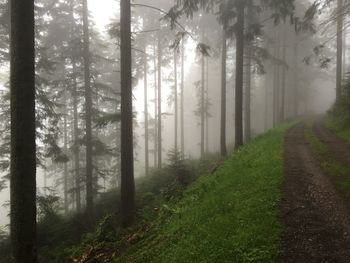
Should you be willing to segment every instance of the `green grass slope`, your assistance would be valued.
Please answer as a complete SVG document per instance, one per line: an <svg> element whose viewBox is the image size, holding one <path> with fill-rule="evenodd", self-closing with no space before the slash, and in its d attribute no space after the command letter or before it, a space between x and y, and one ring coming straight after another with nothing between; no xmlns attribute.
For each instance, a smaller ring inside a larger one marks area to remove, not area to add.
<svg viewBox="0 0 350 263"><path fill-rule="evenodd" d="M281 186L283 178L283 144L285 134L290 125L282 125L251 142L224 163L213 175L202 177L187 190L181 200L164 205L163 210L159 217L142 239L125 251L122 257L118 257L114 262L182 262L278 262L280 248L280 236L282 228L279 218L279 204L281 197Z"/></svg>
<svg viewBox="0 0 350 263"><path fill-rule="evenodd" d="M346 141L350 143L350 114L346 113L342 113L337 115L333 113L329 113L327 116L326 121L326 126L333 131L341 138L345 139Z"/></svg>

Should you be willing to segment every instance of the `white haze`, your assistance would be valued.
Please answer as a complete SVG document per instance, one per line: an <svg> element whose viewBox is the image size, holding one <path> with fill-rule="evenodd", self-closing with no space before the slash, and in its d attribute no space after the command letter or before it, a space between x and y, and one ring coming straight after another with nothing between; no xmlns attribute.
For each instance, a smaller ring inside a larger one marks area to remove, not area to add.
<svg viewBox="0 0 350 263"><path fill-rule="evenodd" d="M199 129L194 114L197 102L193 83L200 79L200 67L195 63L195 46L194 42L190 42L187 46L185 89L186 107L185 111L186 137L185 145L187 154L192 157L197 157L199 154ZM216 58L209 58L209 65L210 76L209 91L212 105L211 112L213 116L210 120L209 133L210 150L214 152L218 150L219 144L218 132L220 121L220 61ZM315 80L308 86L312 87L309 101L308 102L310 112L323 113L329 108L334 100L335 95L334 88L334 67L330 68L329 80ZM109 24L111 19L116 18L119 11L119 1L113 0L89 0L89 8L94 18L97 27L102 33L106 35L106 25ZM139 125L136 131L138 139L137 157L138 161L135 164L137 175L141 175L144 169L143 110L143 83L142 79L134 91L134 97L136 98L134 102L135 108L138 112L137 116ZM253 85L252 108L252 121L254 133L261 133L264 129L264 119L263 100L264 96L262 87L264 84L264 76L259 76L254 78ZM227 101L228 105L227 124L227 135L228 143L232 144L234 131L233 127L234 113L233 109L234 95L234 77L228 72ZM166 135L163 145L165 152L172 148L173 142L173 116L169 115L164 119L164 130L163 134ZM0 192L0 227L8 223L8 210L2 206L9 200L9 189ZM173 109L167 106L167 96L170 92L171 83L163 82L164 93L163 104L164 111L172 113ZM43 182L40 170L38 173L38 188L43 188ZM149 97L150 101L153 99L152 85L152 78L150 75L150 88ZM149 109L151 116L154 111L153 104L149 101ZM233 71L233 63L230 59L228 67L231 73ZM163 69L165 73L170 72L171 68L167 69ZM153 160L153 156L151 154L150 159L151 165ZM54 182L49 180L48 185ZM0 82L3 81L0 77Z"/></svg>

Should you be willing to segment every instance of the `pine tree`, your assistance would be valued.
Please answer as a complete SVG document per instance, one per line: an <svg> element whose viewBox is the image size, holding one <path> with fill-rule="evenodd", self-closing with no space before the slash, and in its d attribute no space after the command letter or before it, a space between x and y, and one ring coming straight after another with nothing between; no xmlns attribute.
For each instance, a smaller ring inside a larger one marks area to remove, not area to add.
<svg viewBox="0 0 350 263"><path fill-rule="evenodd" d="M12 0L11 3L11 70L10 82L11 92L11 237L13 253L13 257L16 263L33 263L37 262L36 240L36 154L35 131L35 51L34 47L35 43L34 36L34 1L30 1Z"/></svg>
<svg viewBox="0 0 350 263"><path fill-rule="evenodd" d="M124 226L128 226L133 223L135 215L135 194L134 171L133 144L133 121L132 98L132 79L131 44L131 13L130 0L120 0L120 11L121 15L120 19L121 53L121 108L121 201L122 223Z"/></svg>
<svg viewBox="0 0 350 263"><path fill-rule="evenodd" d="M90 36L89 32L88 13L88 5L87 0L83 0L83 15L84 49L84 74L85 96L85 118L86 132L85 136L86 144L86 199L86 211L92 220L93 214L93 174L92 151L92 101L91 80L90 65L91 67L90 56L90 42L89 38Z"/></svg>

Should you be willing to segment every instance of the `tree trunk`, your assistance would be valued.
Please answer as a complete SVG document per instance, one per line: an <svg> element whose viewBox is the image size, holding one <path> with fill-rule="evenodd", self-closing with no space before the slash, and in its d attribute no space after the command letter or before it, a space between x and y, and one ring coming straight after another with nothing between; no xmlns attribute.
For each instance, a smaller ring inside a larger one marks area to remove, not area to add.
<svg viewBox="0 0 350 263"><path fill-rule="evenodd" d="M184 71L185 67L184 65L185 61L185 46L184 39L182 40L181 55L181 90L180 94L181 98L181 111L180 115L181 121L181 150L182 156L183 158L185 153L184 132L184 79L185 75Z"/></svg>
<svg viewBox="0 0 350 263"><path fill-rule="evenodd" d="M277 115L276 117L277 111L276 112L277 105L277 85L278 87L277 78L277 73L278 75L277 68L277 64L274 60L273 65L273 85L272 98L273 96L272 111L273 119L272 126L275 127L277 122ZM273 53L274 59L277 59L278 54L277 51L277 45L278 47L277 38L277 34L275 30L274 35L274 42Z"/></svg>
<svg viewBox="0 0 350 263"><path fill-rule="evenodd" d="M246 77L245 84L245 98L244 96L245 102L245 111L244 109L245 116L244 120L245 120L244 136L245 142L249 142L251 138L251 54L251 43L247 43L246 54L246 66L245 79Z"/></svg>
<svg viewBox="0 0 350 263"><path fill-rule="evenodd" d="M84 45L84 74L85 96L85 110L86 132L86 188L86 212L90 217L90 219L93 219L93 175L92 154L92 120L91 116L92 112L92 98L90 74L90 62L89 39L88 11L88 5L87 0L83 0L83 23Z"/></svg>
<svg viewBox="0 0 350 263"><path fill-rule="evenodd" d="M281 118L280 111L280 67L279 62L275 62L274 81L274 90L273 95L274 99L273 108L274 114L273 112L274 118L274 128L280 121L280 116ZM276 59L280 59L280 42L279 35L276 31L275 34L275 46L276 44L275 51L275 57Z"/></svg>
<svg viewBox="0 0 350 263"><path fill-rule="evenodd" d="M79 130L78 123L79 119L78 112L78 98L77 89L76 68L76 64L74 58L72 62L73 70L73 100L74 122L74 147L73 151L74 159L74 171L75 187L75 191L76 211L79 213L81 210L81 196L80 181L81 183L80 176L80 161L79 157L80 153L79 140Z"/></svg>
<svg viewBox="0 0 350 263"><path fill-rule="evenodd" d="M158 164L158 159L157 161L158 153L158 113L157 115L158 109L158 94L157 75L157 55L156 46L154 46L154 61L153 59L154 65L154 168L156 168Z"/></svg>
<svg viewBox="0 0 350 263"><path fill-rule="evenodd" d="M121 152L120 154L121 148L121 124L120 122L116 122L116 150L117 148L116 155L116 178L116 186L119 187L121 186ZM118 101L117 100L117 105L118 105L122 102Z"/></svg>
<svg viewBox="0 0 350 263"><path fill-rule="evenodd" d="M336 103L339 103L341 99L342 73L342 64L343 54L342 56L343 49L342 44L343 46L343 14L342 16L343 10L342 11L343 5L343 0L337 0L337 15L338 13L337 20L337 53L336 74Z"/></svg>
<svg viewBox="0 0 350 263"><path fill-rule="evenodd" d="M268 129L269 115L268 108L269 110L269 84L268 77L270 76L266 75L269 73L266 73L265 76L265 91L264 98L265 102L264 113L264 131L266 132Z"/></svg>
<svg viewBox="0 0 350 263"><path fill-rule="evenodd" d="M227 39L226 26L224 26L223 31L222 53L221 78L221 117L220 138L220 148L221 156L224 157L227 155L226 138L226 103L227 99L226 96L226 87L227 79L226 75L227 61Z"/></svg>
<svg viewBox="0 0 350 263"><path fill-rule="evenodd" d="M342 79L346 79L348 71L347 73L347 30L346 32L347 26L344 26L343 31L343 41L342 48L343 46L342 57L343 55L342 64ZM343 25L347 25L348 21L347 22L346 16L343 16ZM345 3L346 5L346 2Z"/></svg>
<svg viewBox="0 0 350 263"><path fill-rule="evenodd" d="M130 0L120 0L120 11L121 15L120 19L121 39L121 120L121 203L122 223L124 227L130 226L133 222L135 217L135 194L134 171L133 140L133 118L132 95L132 74L131 41L131 13Z"/></svg>
<svg viewBox="0 0 350 263"><path fill-rule="evenodd" d="M205 58L203 53L201 56L201 94L200 103L201 125L200 123L201 133L200 152L201 159L202 158L204 158L205 150Z"/></svg>
<svg viewBox="0 0 350 263"><path fill-rule="evenodd" d="M177 72L177 51L178 50L174 49L174 127L175 131L174 136L174 148L176 155L178 151L178 83Z"/></svg>
<svg viewBox="0 0 350 263"><path fill-rule="evenodd" d="M287 62L286 51L287 37L285 24L282 28L283 32L281 35L283 39L282 44L283 42L282 51L282 58L284 64L286 64L282 66L282 74L281 93L281 105L280 112L281 116L280 121L284 121L285 120L286 108L286 102L285 104L286 98L286 66Z"/></svg>
<svg viewBox="0 0 350 263"><path fill-rule="evenodd" d="M146 177L149 173L149 130L148 119L148 81L147 77L148 71L148 67L147 62L148 64L147 57L147 51L145 46L144 61L144 118L145 138L145 171Z"/></svg>
<svg viewBox="0 0 350 263"><path fill-rule="evenodd" d="M298 70L298 55L299 57L298 50L298 42L296 42L294 46L294 85L293 104L293 117L297 117L298 115L298 97L299 89L298 84L299 86L298 75L299 75Z"/></svg>
<svg viewBox="0 0 350 263"><path fill-rule="evenodd" d="M80 151L79 142L79 131L78 123L79 119L78 112L78 100L77 83L77 79L76 74L77 74L75 57L77 52L74 47L76 41L72 41L73 45L71 52L72 62L72 73L73 95L72 93L73 99L73 126L74 132L73 130L74 140L73 138L74 144L73 152L74 164L74 173L75 191L74 191L76 206L76 211L79 213L81 210L81 204L80 173L80 164L79 155ZM74 23L75 23L74 14L74 5L72 0L70 8L71 10L72 29L71 30L71 40L74 40L75 36Z"/></svg>
<svg viewBox="0 0 350 263"><path fill-rule="evenodd" d="M162 50L160 34L158 36L158 86L158 136L157 144L158 146L158 168L162 168L162 55Z"/></svg>
<svg viewBox="0 0 350 263"><path fill-rule="evenodd" d="M276 109L275 107L276 115L276 125L278 125L280 123L281 119L281 114L280 110L281 102L281 65L279 64L277 64L277 71L276 80L277 84L276 89ZM281 49L280 34L278 34L277 55L278 59L281 59L280 53Z"/></svg>
<svg viewBox="0 0 350 263"><path fill-rule="evenodd" d="M205 146L205 152L209 153L209 60L210 59L206 58L206 80L205 99Z"/></svg>
<svg viewBox="0 0 350 263"><path fill-rule="evenodd" d="M64 211L66 216L68 213L68 161L64 162L64 167L63 182L64 202ZM68 113L66 104L67 100L66 91L64 97L65 97L64 114L64 154L66 154L67 156L68 150L68 136L67 117Z"/></svg>
<svg viewBox="0 0 350 263"><path fill-rule="evenodd" d="M244 69L243 71L244 63L244 26L245 22L244 11L244 2L239 2L237 8L237 18L236 29L237 27L236 36L236 78L235 101L235 149L237 149L243 145L243 77Z"/></svg>
<svg viewBox="0 0 350 263"><path fill-rule="evenodd" d="M11 205L11 222L10 226L11 234L12 254L15 263L33 263L37 262L36 231L36 145L35 141L36 137L35 130L35 51L34 47L35 43L34 38L34 0L13 0L10 1L11 19L11 32L10 36L11 54L11 73L10 77L11 97L11 175L10 179Z"/></svg>

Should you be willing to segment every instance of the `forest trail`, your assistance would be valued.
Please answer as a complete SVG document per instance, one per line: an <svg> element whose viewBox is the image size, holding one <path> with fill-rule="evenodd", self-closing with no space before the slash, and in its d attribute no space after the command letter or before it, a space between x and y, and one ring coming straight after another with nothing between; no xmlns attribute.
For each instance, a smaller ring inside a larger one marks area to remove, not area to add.
<svg viewBox="0 0 350 263"><path fill-rule="evenodd" d="M285 152L284 156L285 168L284 196L282 202L283 223L285 226L285 230L283 234L283 244L284 250L282 262L349 262L350 258L350 212L345 202L328 177L322 170L319 160L313 155L309 144L305 137L306 123L302 122L291 128L287 134L285 141ZM322 121L317 120L313 125L313 131L318 138L337 159L341 160L350 165L350 147L326 128Z"/></svg>

